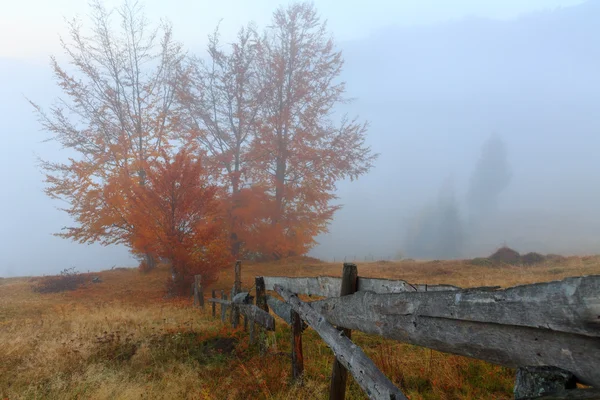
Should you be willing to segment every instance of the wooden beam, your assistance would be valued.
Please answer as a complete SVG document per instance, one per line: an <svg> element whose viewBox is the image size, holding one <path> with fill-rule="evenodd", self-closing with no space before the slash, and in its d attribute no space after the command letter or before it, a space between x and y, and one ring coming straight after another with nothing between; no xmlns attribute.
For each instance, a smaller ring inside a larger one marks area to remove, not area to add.
<svg viewBox="0 0 600 400"><path fill-rule="evenodd" d="M347 379L347 371L341 362L336 357L333 362L330 386L329 397L330 400L344 400L345 396ZM356 292L357 288L357 282L358 274L356 264L346 263L343 266L340 296L350 295ZM349 339L351 339L351 329L337 328Z"/></svg>
<svg viewBox="0 0 600 400"><path fill-rule="evenodd" d="M274 289L279 294L291 305L292 309L300 315L321 337L333 351L339 361L343 364L346 369L352 373L356 381L371 399L384 399L407 400L403 394L375 365L365 354L361 349L328 322L308 304L301 301L298 296L277 284Z"/></svg>
<svg viewBox="0 0 600 400"><path fill-rule="evenodd" d="M412 315L468 321L522 326L536 328L544 328L554 331L580 334L600 338L600 276L593 276L570 278L559 281L516 286L503 290L492 291L471 289L452 291L386 294L375 294L363 292L356 293L352 300L336 298L324 300L318 303L334 307L340 302L350 301L356 305L374 307L379 314L406 316Z"/></svg>
<svg viewBox="0 0 600 400"><path fill-rule="evenodd" d="M266 291L267 290L273 291L275 285L279 285L288 289L294 293L312 296L329 297L338 297L340 292L342 283L342 278L324 276L318 277L264 277ZM437 291L450 291L461 290L458 287L450 285L440 285L412 284L402 280L394 280L358 277L358 286L357 291L371 291L377 293L391 293L414 292Z"/></svg>
<svg viewBox="0 0 600 400"><path fill-rule="evenodd" d="M600 276L589 276L554 282L519 286L501 291L469 291L385 294L376 294L369 292L358 292L353 295L311 302L311 307L326 318L329 323L441 351L470 357L509 367L550 365L572 372L580 383L600 387L600 332L599 328L600 304Z"/></svg>

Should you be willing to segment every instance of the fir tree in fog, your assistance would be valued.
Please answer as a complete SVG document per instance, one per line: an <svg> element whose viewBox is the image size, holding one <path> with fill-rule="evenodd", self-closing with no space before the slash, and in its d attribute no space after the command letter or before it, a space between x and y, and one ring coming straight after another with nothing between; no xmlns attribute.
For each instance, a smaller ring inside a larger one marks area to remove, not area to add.
<svg viewBox="0 0 600 400"><path fill-rule="evenodd" d="M492 214L496 211L501 193L508 187L511 179L511 174L507 158L507 148L502 138L494 134L483 144L481 151L480 157L472 174L467 194L467 205L472 224L478 222L483 216Z"/></svg>
<svg viewBox="0 0 600 400"><path fill-rule="evenodd" d="M450 186L446 186L440 192L437 201L424 209L413 221L406 233L405 252L408 257L420 259L453 259L461 257L464 239L464 233L459 206L453 190Z"/></svg>

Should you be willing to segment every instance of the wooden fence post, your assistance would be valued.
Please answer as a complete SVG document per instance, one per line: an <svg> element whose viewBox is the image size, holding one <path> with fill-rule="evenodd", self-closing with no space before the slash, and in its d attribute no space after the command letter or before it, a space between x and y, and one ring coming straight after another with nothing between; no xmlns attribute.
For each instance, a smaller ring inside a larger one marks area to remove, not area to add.
<svg viewBox="0 0 600 400"><path fill-rule="evenodd" d="M226 320L227 305L223 304L221 304L221 319L224 324ZM227 296L224 292L224 290L221 290L221 299L223 300L227 300Z"/></svg>
<svg viewBox="0 0 600 400"><path fill-rule="evenodd" d="M329 399L334 400L343 400L345 397L347 378L347 369L334 357L330 386ZM343 268L340 296L350 295L356 293L358 279L357 266L354 264L348 263L344 263ZM351 338L351 329L336 328L344 333L344 335L349 339Z"/></svg>
<svg viewBox="0 0 600 400"><path fill-rule="evenodd" d="M201 275L200 274L198 275L194 275L194 305L196 305L202 308L204 308L204 297L203 292Z"/></svg>
<svg viewBox="0 0 600 400"><path fill-rule="evenodd" d="M216 316L216 303L213 302L212 305L212 317L215 318ZM212 298L216 298L216 291L214 288L211 292L211 296Z"/></svg>
<svg viewBox="0 0 600 400"><path fill-rule="evenodd" d="M241 292L241 261L239 260L235 262L234 273L235 275L234 280L234 284L232 292L232 300L235 295ZM240 322L240 315L239 311L236 306L232 304L231 317L231 321L233 328L237 328Z"/></svg>
<svg viewBox="0 0 600 400"><path fill-rule="evenodd" d="M291 355L292 367L292 379L302 385L302 377L304 368L303 363L302 340L302 320L297 311L291 310L290 314L292 334L292 351Z"/></svg>
<svg viewBox="0 0 600 400"><path fill-rule="evenodd" d="M269 312L269 308L267 303L267 299L265 285L263 277L256 277L255 280L256 302L256 306L264 311L268 313ZM258 326L258 333L260 354L263 355L267 352L266 330Z"/></svg>

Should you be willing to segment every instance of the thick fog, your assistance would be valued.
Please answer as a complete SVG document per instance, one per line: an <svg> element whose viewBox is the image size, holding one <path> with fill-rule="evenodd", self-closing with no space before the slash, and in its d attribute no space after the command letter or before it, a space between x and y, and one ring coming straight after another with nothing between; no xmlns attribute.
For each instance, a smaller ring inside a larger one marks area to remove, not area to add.
<svg viewBox="0 0 600 400"><path fill-rule="evenodd" d="M310 254L328 260L407 257L416 258L456 258L486 255L504 243L519 250L568 254L595 253L600 249L600 30L600 1L530 1L526 6L516 1L477 2L464 0L433 8L428 2L413 1L387 8L384 2L314 2L324 18L328 20L346 61L343 76L353 103L338 109L370 121L369 142L380 155L373 170L356 181L339 183L339 203L344 205ZM41 30L33 26L43 15L31 19L31 35L20 25L8 40L5 23L0 51L0 133L2 137L0 217L0 276L54 273L73 266L82 271L136 264L125 248L80 245L51 235L70 223L59 202L49 200L43 192L43 178L35 157L58 159L69 156L43 133L25 97L47 107L60 92L54 85L48 61L49 53L60 55L58 36L65 22L56 17ZM205 36L212 31L222 16L229 36L251 18L264 25L279 2L266 0L251 8L236 7L230 1L211 9L195 24L182 4L160 8L157 2L148 1L149 10L172 20L176 36L193 52L202 54ZM63 0L61 14L68 17L86 10ZM201 1L193 9L201 14Z"/></svg>

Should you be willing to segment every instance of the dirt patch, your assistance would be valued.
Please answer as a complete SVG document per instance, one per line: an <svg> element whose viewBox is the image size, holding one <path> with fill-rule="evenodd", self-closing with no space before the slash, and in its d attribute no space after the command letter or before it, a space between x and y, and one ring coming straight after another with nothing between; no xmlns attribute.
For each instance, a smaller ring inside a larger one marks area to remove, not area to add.
<svg viewBox="0 0 600 400"><path fill-rule="evenodd" d="M228 337L217 337L206 340L202 343L204 351L207 355L215 354L230 355L234 352L238 341L236 338Z"/></svg>

